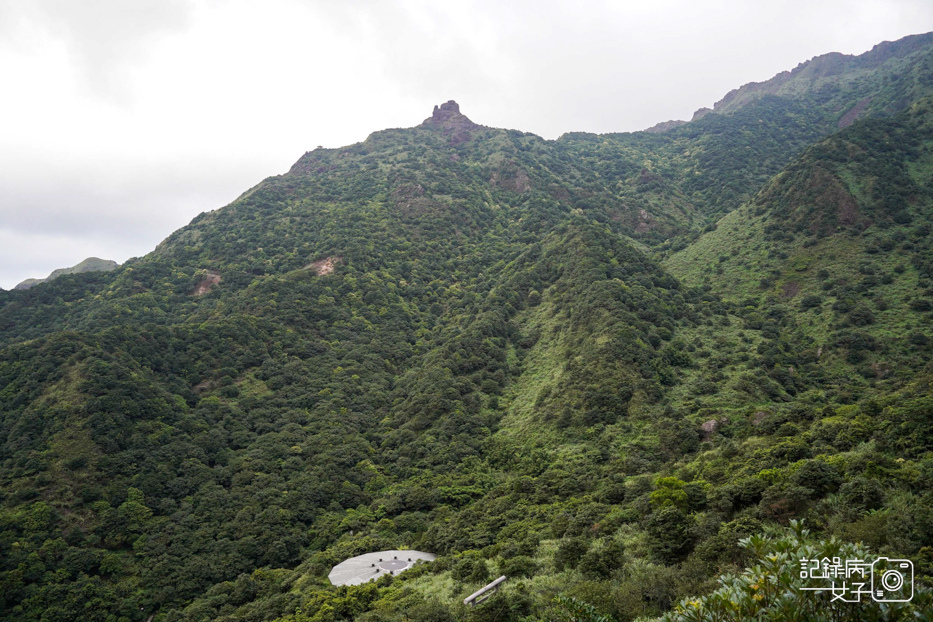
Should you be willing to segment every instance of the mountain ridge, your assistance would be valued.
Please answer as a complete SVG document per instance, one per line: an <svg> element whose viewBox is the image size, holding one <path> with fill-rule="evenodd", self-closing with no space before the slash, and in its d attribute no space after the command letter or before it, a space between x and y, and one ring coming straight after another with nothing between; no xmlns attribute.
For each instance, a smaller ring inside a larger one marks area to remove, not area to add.
<svg viewBox="0 0 933 622"><path fill-rule="evenodd" d="M557 140L475 124L450 100L413 128L379 130L353 146L308 151L285 173L264 179L224 208L200 214L148 254L111 271L69 275L24 291L0 293L0 616L7 620L312 621L416 622L551 619L687 619L716 610L718 575L744 610L763 617L787 604L822 620L869 616L908 619L931 608L933 517L932 401L928 391L933 375L933 111L923 77L931 46L926 43L900 56L883 47L873 79L828 85L823 95L766 93L726 114L714 113L663 133L566 134ZM859 554L912 560L916 590L913 603L843 609L799 587L797 562L789 562L777 603L753 582L754 567L774 562L765 537L818 551L860 541ZM335 564L366 552L407 548L436 553L436 561L365 585L334 587L326 577ZM510 578L497 595L471 609L462 600L502 573ZM870 98L862 115L840 130L847 106Z"/></svg>
<svg viewBox="0 0 933 622"><path fill-rule="evenodd" d="M893 61L903 59L917 52L921 52L933 42L933 32L905 37L894 42L888 41L877 44L870 50L858 55L851 55L834 52L816 56L800 64L792 70L782 72L763 82L752 82L731 91L714 104L713 111L719 113L732 112L762 94L803 93L813 90L822 83L852 72L866 72Z"/></svg>
<svg viewBox="0 0 933 622"><path fill-rule="evenodd" d="M812 90L818 85L853 71L864 73L877 68L892 60L898 60L922 50L933 41L933 33L925 33L905 37L895 41L887 41L874 45L872 49L857 55L834 52L818 55L807 61L802 62L794 69L781 72L769 79L759 82L750 82L730 91L709 108L705 107L698 109L689 121L676 120L661 122L643 131L665 132L685 124L699 120L710 113L729 114L765 95L800 94ZM850 124L864 109L870 101L862 100L846 111L842 118L849 114L845 124Z"/></svg>
<svg viewBox="0 0 933 622"><path fill-rule="evenodd" d="M53 280L63 275L99 271L110 271L116 269L120 264L112 260L105 260L95 257L88 257L77 264L67 268L61 268L54 270L48 277L42 278L32 278L26 279L15 286L13 290L23 290L28 289L36 285Z"/></svg>
<svg viewBox="0 0 933 622"><path fill-rule="evenodd" d="M752 82L729 92L710 109L702 109L693 117L692 124L705 117L701 112L709 110L717 114L732 114L770 95L798 96L812 90L810 84L835 79L852 71L876 71L888 64L911 57L925 57L926 70L925 78L933 89L933 61L929 52L924 52L933 40L933 33L909 36L897 41L879 43L870 50L859 55L832 53L817 56L800 64L793 70L783 72L764 82ZM849 125L862 116L889 113L903 105L870 95L845 102L837 103L830 113L832 120L823 122L826 127L818 133L807 136L807 140ZM476 124L460 113L459 105L453 100L435 107L434 113L420 127L439 127L452 145L467 141L477 131L494 129ZM668 235L680 228L676 233L685 233L690 227L688 217L674 213L663 215L655 212L657 208L642 204L628 218L631 228L643 233L664 220L668 221L663 230ZM663 197L662 202L679 204L678 211L695 209L698 197L684 197L684 190L678 188L677 197ZM691 122L669 121L657 124L643 132L663 134L684 130ZM750 192L743 192L728 204L727 210L735 209L742 200L750 197ZM28 279L16 287L36 285L42 279ZM291 168L289 172L297 172L302 167L300 158ZM324 151L344 153L352 146L348 146ZM776 160L784 164L793 148ZM570 137L583 134L570 132L561 137L565 140ZM775 174L777 169L769 166L765 174ZM715 209L709 216L720 216L724 213ZM763 182L759 176L752 184L759 184ZM625 135L605 134L606 138ZM800 82L803 86L791 88Z"/></svg>

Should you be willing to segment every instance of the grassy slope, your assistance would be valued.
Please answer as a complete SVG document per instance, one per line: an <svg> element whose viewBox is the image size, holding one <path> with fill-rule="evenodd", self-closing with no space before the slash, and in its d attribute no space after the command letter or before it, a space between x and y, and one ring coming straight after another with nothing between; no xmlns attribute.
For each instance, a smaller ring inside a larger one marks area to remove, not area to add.
<svg viewBox="0 0 933 622"><path fill-rule="evenodd" d="M780 305L796 313L796 329L817 348L829 349L839 331L850 327L872 335L880 345L873 364L880 366L878 378L907 377L917 367L906 343L911 334L929 332L930 316L916 307L929 293L929 279L922 264L929 257L929 229L933 215L933 141L929 135L930 105L924 102L890 128L887 122L863 122L811 149L792 169L778 177L753 201L723 218L714 230L703 235L693 245L667 259L664 265L687 284L707 287L735 304L763 309ZM875 160L863 151L858 160L831 160L836 153L863 149L865 136L877 137L876 126L884 124L880 136L906 131L917 138L917 146L892 154L882 142L877 160L887 166L880 174L902 173L899 183L907 186L902 212L890 213L900 197L878 195L880 177L862 169L872 168ZM817 171L831 170L834 187L844 188L844 195L808 190ZM833 371L839 375L852 374L852 370L840 361ZM853 205L856 212L839 223L838 215Z"/></svg>

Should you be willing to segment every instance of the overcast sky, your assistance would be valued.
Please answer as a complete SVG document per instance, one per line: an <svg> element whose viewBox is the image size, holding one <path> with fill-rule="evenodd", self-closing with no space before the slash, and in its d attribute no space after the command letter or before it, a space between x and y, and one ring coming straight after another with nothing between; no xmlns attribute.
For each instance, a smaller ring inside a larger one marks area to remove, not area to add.
<svg viewBox="0 0 933 622"><path fill-rule="evenodd" d="M92 256L120 261L148 253L160 241L201 212L224 206L266 176L282 173L306 151L318 145L336 147L360 141L375 129L414 126L430 115L433 105L453 98L475 123L533 132L549 139L568 131L634 131L670 119L684 119L746 82L763 80L830 50L858 55L879 42L933 30L932 0L756 0L740 1L652 0L591 2L324 0L0 0L0 120L0 287L8 289L26 277L39 277Z"/></svg>

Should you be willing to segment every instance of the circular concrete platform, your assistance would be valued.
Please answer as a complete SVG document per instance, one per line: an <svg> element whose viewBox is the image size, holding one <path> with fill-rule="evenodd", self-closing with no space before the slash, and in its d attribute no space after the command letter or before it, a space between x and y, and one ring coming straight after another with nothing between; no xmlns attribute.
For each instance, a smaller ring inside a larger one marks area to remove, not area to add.
<svg viewBox="0 0 933 622"><path fill-rule="evenodd" d="M410 568L418 561L432 561L437 557L430 553L407 550L391 550L364 554L348 559L333 567L328 577L333 585L358 585L378 578L386 574L396 575Z"/></svg>

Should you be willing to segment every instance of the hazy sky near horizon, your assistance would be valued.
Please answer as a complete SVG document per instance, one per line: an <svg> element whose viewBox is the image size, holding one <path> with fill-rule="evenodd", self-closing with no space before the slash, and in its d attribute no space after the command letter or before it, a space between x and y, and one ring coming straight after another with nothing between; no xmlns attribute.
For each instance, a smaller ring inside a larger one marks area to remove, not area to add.
<svg viewBox="0 0 933 622"><path fill-rule="evenodd" d="M92 255L121 262L148 253L160 241L201 212L221 207L267 176L283 173L307 150L356 143L377 129L414 126L429 116L434 105L454 98L475 123L524 130L552 139L567 131L635 131L669 119L684 119L746 82L765 80L827 51L861 54L880 42L933 30L933 4L930 0L608 1L578 3L550 1L292 0L31 0L0 0L0 116L4 124L0 146L0 287L8 289L27 277L40 277Z"/></svg>

